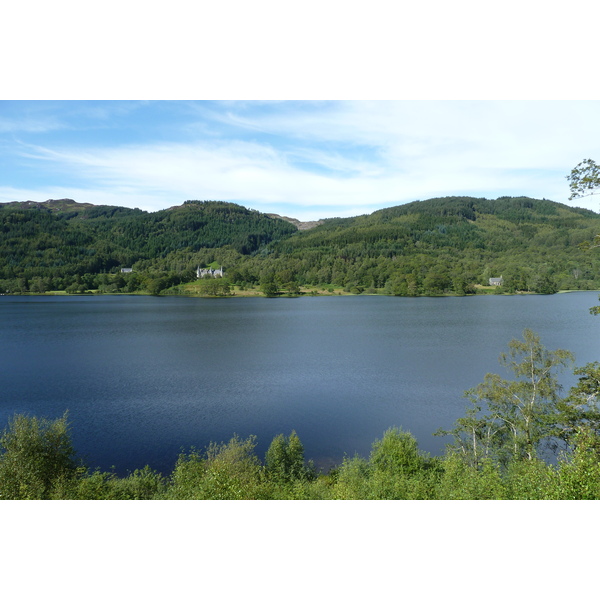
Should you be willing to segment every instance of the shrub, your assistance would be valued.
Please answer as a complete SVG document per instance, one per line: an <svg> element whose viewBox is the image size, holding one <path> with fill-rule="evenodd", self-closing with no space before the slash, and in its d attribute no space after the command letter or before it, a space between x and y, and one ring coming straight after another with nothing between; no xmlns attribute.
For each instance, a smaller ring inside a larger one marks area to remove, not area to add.
<svg viewBox="0 0 600 600"><path fill-rule="evenodd" d="M0 494L2 499L46 499L51 497L53 488L59 485L64 486L66 482L74 479L78 472L75 455L70 436L66 412L61 418L54 420L27 416L20 414L13 417L0 437Z"/></svg>

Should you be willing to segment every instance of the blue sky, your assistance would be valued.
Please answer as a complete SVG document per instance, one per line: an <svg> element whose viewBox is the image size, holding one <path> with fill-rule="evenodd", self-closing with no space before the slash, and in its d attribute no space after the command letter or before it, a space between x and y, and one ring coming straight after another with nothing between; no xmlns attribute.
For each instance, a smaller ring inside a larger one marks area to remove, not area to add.
<svg viewBox="0 0 600 600"><path fill-rule="evenodd" d="M189 199L231 201L265 212L273 212L305 220L369 213L381 208L438 196L463 195L492 198L504 195L524 195L568 203L569 188L565 176L582 158L600 159L597 149L600 136L600 101L489 100L363 101L14 101L0 101L0 202L68 197L81 202L137 207L153 211L180 204ZM571 204L599 210L600 201L594 196Z"/></svg>

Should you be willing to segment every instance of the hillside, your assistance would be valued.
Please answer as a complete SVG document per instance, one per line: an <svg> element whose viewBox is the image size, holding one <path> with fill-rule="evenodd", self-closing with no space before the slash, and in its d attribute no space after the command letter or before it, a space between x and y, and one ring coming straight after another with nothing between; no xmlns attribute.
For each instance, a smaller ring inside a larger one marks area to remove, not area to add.
<svg viewBox="0 0 600 600"><path fill-rule="evenodd" d="M7 291L27 291L33 279L39 288L62 289L77 284L81 290L115 283L111 290L150 289L149 280L162 278L160 289L195 279L194 268L214 263L225 266L229 283L246 286L269 282L283 288L304 285L320 287L338 286L354 293L374 290L397 295L428 295L473 293L478 285L487 285L489 277L503 277L502 291L525 291L550 292L560 289L596 289L600 287L600 260L596 252L584 252L580 246L600 232L600 214L545 200L506 197L493 200L464 197L447 197L414 202L355 217L327 219L306 230L293 219L260 213L232 203L192 201L154 213L128 208L82 204L67 199L44 202L0 204L0 280ZM133 267L135 276L128 276L127 284L117 279L121 267Z"/></svg>
<svg viewBox="0 0 600 600"><path fill-rule="evenodd" d="M383 289L392 294L410 295L472 292L475 285L487 285L490 277L504 277L503 291L528 291L549 292L558 289L594 289L600 286L600 262L596 253L583 251L579 245L593 238L600 228L600 214L549 201L526 198L500 198L496 200L462 197L448 197L421 201L377 211L372 214L349 218L326 219L320 226L279 241L270 247L272 263L278 262L281 269L297 273L305 283L316 285L333 284L356 290Z"/></svg>
<svg viewBox="0 0 600 600"><path fill-rule="evenodd" d="M67 199L36 203L32 202L0 204L0 279L43 277L59 279L116 271L146 261L145 268L183 250L190 255L204 248L229 248L241 255L252 253L268 243L297 231L293 225L232 203L188 201L182 205L153 213L128 208L82 204ZM180 264L177 270L190 269L193 265L189 264L184 267ZM158 265L159 270L170 269L169 265Z"/></svg>

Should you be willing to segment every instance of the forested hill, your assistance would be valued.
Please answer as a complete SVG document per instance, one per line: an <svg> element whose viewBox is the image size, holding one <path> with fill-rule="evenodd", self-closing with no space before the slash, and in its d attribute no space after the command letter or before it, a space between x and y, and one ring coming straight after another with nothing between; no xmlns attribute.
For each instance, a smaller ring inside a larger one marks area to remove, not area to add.
<svg viewBox="0 0 600 600"><path fill-rule="evenodd" d="M479 247L487 249L507 250L518 245L529 245L533 236L544 234L556 235L568 245L574 235L577 239L574 244L584 241L574 232L600 227L600 215L588 210L566 206L552 201L505 197L494 200L464 197L445 197L416 202L377 211L371 214L356 217L327 219L321 226L287 242L286 248L326 245L339 247L363 242L371 246L371 254L377 254L377 247L406 254L411 252L414 246L433 249L441 247L460 249Z"/></svg>
<svg viewBox="0 0 600 600"><path fill-rule="evenodd" d="M464 197L447 197L420 201L377 211L369 215L327 220L319 227L273 244L274 253L283 261L296 260L310 280L366 288L384 288L390 293L403 295L436 294L448 292L467 293L477 284L486 285L490 277L504 277L503 290L552 291L556 289L594 289L600 286L600 262L596 253L583 251L579 245L592 239L600 230L600 214L545 200L506 197L495 200Z"/></svg>
<svg viewBox="0 0 600 600"><path fill-rule="evenodd" d="M162 277L161 289L194 279L196 265L224 264L229 283L246 286L268 283L281 291L307 285L323 289L336 285L355 293L375 291L397 295L433 295L445 293L470 294L493 277L503 277L502 291L552 292L558 289L596 289L600 287L600 262L598 251L583 251L581 245L600 233L600 214L545 200L505 197L494 200L465 197L447 197L409 203L357 217L327 219L312 229L299 231L292 223L229 202L195 201L154 213L119 207L82 204L69 200L0 204L0 283L8 292L41 289L95 289L111 281L111 290L151 289L147 281ZM109 279L118 275L121 267L133 267L136 276L124 281Z"/></svg>
<svg viewBox="0 0 600 600"><path fill-rule="evenodd" d="M96 206L65 199L38 203L31 202L0 204L0 278L44 276L59 277L118 270L138 262L164 259L172 253L183 250L187 253L194 253L203 248L229 247L241 255L252 253L270 242L295 233L296 227L284 221L271 218L233 203L188 201L182 205L152 213L140 210L111 206Z"/></svg>

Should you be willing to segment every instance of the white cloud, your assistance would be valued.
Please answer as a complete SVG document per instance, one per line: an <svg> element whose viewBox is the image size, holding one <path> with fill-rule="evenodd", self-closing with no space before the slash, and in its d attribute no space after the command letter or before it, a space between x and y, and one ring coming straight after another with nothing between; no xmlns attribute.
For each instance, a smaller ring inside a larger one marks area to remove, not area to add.
<svg viewBox="0 0 600 600"><path fill-rule="evenodd" d="M327 105L321 110L305 110L295 105L293 110L286 114L265 113L259 116L239 118L229 114L229 122L249 128L274 134L285 134L300 141L308 140L322 142L335 141L353 146L362 145L378 148L393 164L399 160L408 158L425 160L437 156L463 155L474 167L486 160L492 166L511 168L553 168L562 166L561 159L567 151L585 154L596 151L600 125L597 115L600 109L600 103L596 101L577 102L545 101L460 102L456 101L385 101L381 102L344 102L333 106ZM554 161L549 166L547 159Z"/></svg>
<svg viewBox="0 0 600 600"><path fill-rule="evenodd" d="M20 155L75 182L74 186L43 190L45 199L62 194L77 200L137 207L156 211L192 199L228 199L258 209L304 219L369 212L383 207L436 196L471 195L492 198L502 195L524 195L566 202L569 192L565 176L582 158L593 157L600 131L600 122L596 118L599 102L433 102L361 102L260 105L227 104L225 115L212 111L209 128L228 122L220 137L181 143L154 143L113 147L21 146ZM581 201L581 205L598 209L594 198Z"/></svg>
<svg viewBox="0 0 600 600"><path fill-rule="evenodd" d="M36 118L26 117L24 118L13 119L7 118L0 118L0 133L43 133L57 130L63 128L63 125L56 119L52 117L46 118Z"/></svg>

